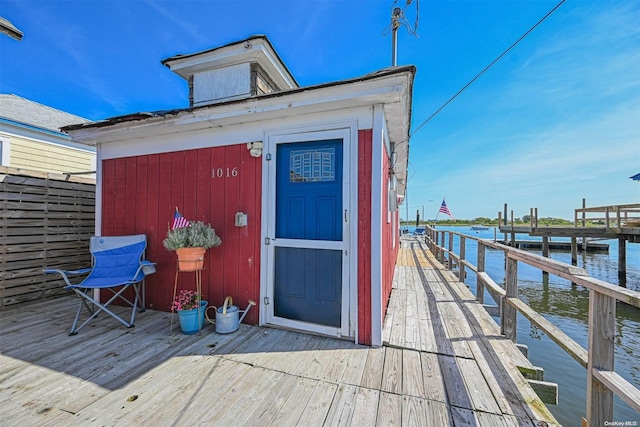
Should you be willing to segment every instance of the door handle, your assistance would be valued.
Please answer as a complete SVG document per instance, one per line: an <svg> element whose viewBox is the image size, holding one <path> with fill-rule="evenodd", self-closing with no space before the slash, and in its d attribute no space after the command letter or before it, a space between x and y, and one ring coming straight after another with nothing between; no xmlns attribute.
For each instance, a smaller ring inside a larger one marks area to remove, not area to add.
<svg viewBox="0 0 640 427"><path fill-rule="evenodd" d="M344 211L344 222L348 222L348 212L346 208Z"/></svg>

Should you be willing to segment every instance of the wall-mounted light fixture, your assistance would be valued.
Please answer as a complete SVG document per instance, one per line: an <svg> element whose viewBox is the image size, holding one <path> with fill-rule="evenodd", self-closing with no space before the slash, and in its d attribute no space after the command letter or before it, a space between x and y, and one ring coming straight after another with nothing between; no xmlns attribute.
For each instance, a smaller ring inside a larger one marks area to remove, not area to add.
<svg viewBox="0 0 640 427"><path fill-rule="evenodd" d="M247 143L247 148L250 152L251 157L260 157L262 154L263 147L263 143L261 141L257 141L255 142Z"/></svg>

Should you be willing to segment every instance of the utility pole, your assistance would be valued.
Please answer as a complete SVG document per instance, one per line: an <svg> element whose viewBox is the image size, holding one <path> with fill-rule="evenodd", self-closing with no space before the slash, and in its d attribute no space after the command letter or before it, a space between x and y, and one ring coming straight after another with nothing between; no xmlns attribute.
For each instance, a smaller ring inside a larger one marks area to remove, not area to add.
<svg viewBox="0 0 640 427"><path fill-rule="evenodd" d="M399 7L395 7L392 13L392 21L391 25L392 37L392 66L397 66L397 31L400 25L399 21L402 11Z"/></svg>

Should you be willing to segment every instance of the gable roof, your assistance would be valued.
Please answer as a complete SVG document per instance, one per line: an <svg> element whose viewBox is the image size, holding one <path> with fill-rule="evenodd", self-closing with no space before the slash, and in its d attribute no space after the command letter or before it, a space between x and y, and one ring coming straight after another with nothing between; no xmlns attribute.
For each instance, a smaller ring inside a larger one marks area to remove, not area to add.
<svg viewBox="0 0 640 427"><path fill-rule="evenodd" d="M0 94L0 120L4 120L45 130L61 133L61 128L71 124L86 123L90 120L35 102L13 94Z"/></svg>

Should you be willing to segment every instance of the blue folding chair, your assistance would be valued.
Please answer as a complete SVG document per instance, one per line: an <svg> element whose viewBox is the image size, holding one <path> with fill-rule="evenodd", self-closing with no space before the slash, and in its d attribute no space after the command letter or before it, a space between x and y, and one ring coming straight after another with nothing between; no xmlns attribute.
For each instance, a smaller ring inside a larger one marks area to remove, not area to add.
<svg viewBox="0 0 640 427"><path fill-rule="evenodd" d="M141 283L146 276L155 272L155 263L142 259L146 246L146 236L142 234L129 236L95 236L90 238L90 250L92 257L92 267L78 270L69 271L54 269L45 269L44 273L59 273L66 283L65 289L74 291L80 297L80 303L69 335L74 335L101 312L107 313L128 328L134 327L136 309L144 312L144 302L141 296ZM118 298L133 308L129 323L107 307ZM101 303L91 295L93 290L108 290L114 294L105 303ZM77 327L83 306L88 310L90 317ZM81 282L74 284L69 280L69 276L88 274ZM133 303L123 295L125 291L130 288L134 289L135 297Z"/></svg>

